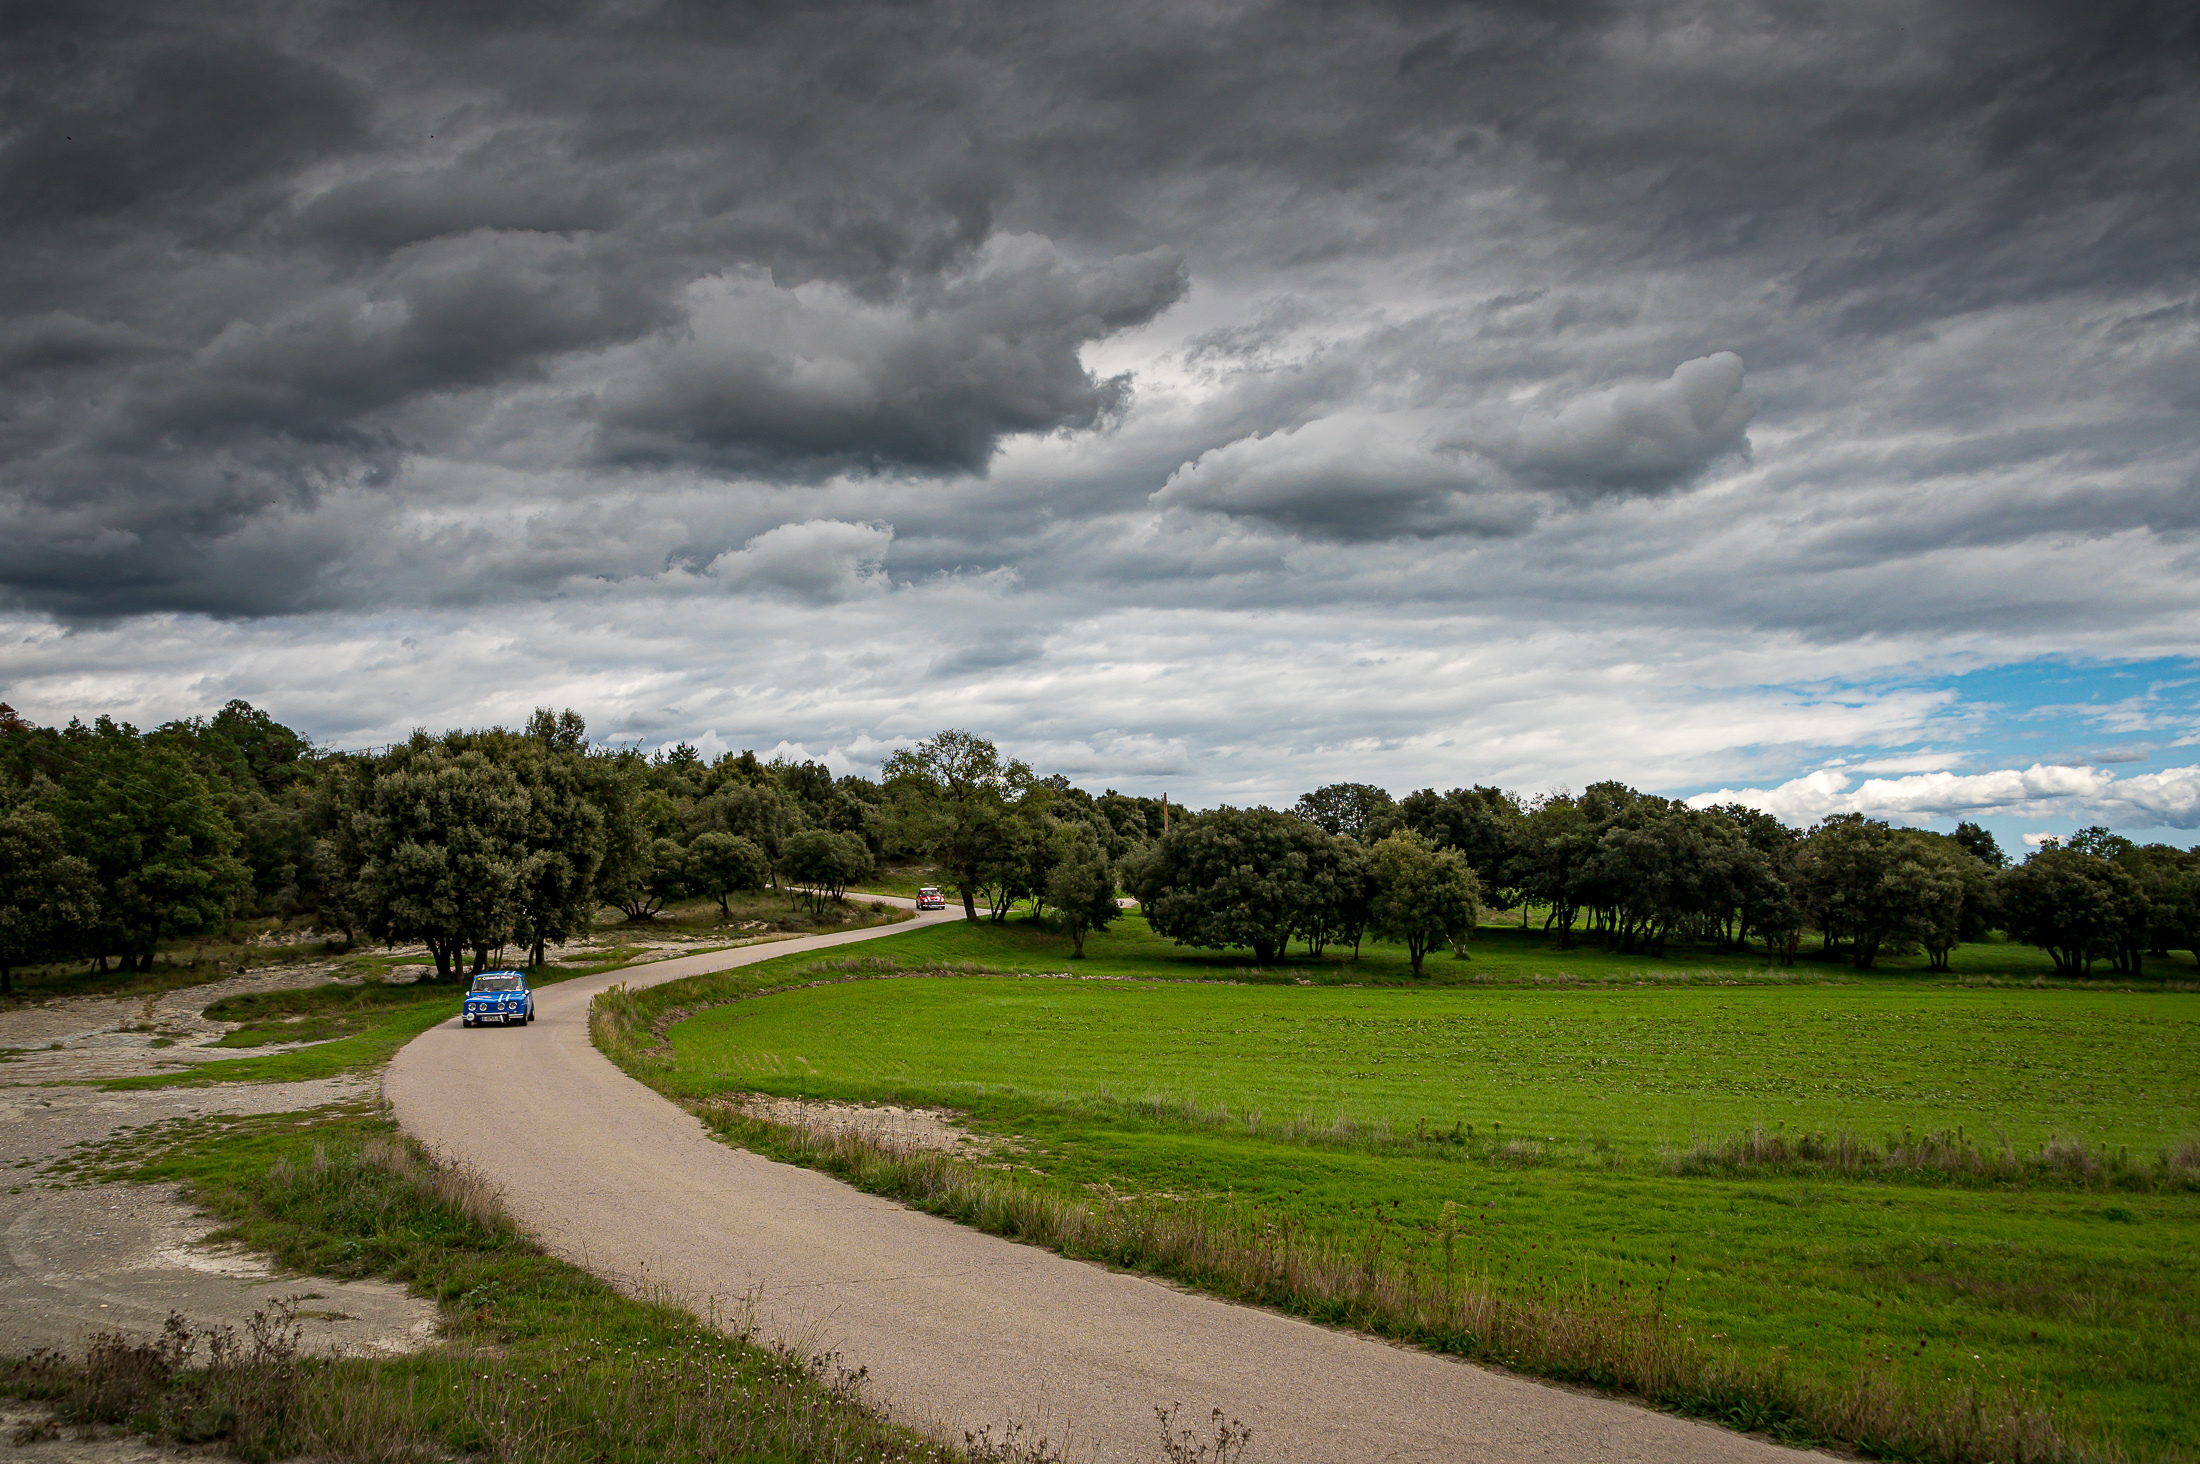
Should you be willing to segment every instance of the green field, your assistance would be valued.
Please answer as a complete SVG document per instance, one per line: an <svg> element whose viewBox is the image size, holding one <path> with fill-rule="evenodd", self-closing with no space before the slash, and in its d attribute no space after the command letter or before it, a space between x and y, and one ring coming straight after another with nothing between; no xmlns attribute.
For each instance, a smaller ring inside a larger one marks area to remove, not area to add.
<svg viewBox="0 0 2200 1464"><path fill-rule="evenodd" d="M1338 1117L1503 1133L1581 1154L1658 1149L1775 1125L1881 1135L1957 1128L2029 1149L2060 1133L2151 1151L2200 1131L2200 1002L2187 995L1837 987L1644 989L1625 991L1314 988L1000 978L862 982L754 999L685 1022L672 1034L683 1072L712 1083L840 1097L903 1097L965 1105L991 1097L1046 1104L1156 1098L1326 1124Z"/></svg>
<svg viewBox="0 0 2200 1464"><path fill-rule="evenodd" d="M1467 1218L1466 1263L1501 1286L1527 1288L1657 1277L1669 1308L1695 1335L1759 1361L1780 1353L1797 1375L1834 1381L1876 1362L1919 1384L1960 1378L2037 1390L2146 1454L2183 1455L2200 1436L2200 1194L2154 1156L2200 1133L2200 997L2183 990L2027 988L2045 964L2022 947L1964 947L1945 977L1901 967L1870 973L1691 954L1669 960L1550 950L1538 937L1486 930L1472 962L1432 958L1430 983L1411 984L1401 954L1370 946L1356 968L1328 962L1257 973L1168 945L1131 920L1094 942L1074 981L951 975L833 984L733 1001L671 1028L672 1066L652 1079L689 1096L728 1090L949 1104L1015 1144L1018 1182L1063 1193L1160 1195L1188 1205L1255 1207L1287 1226L1357 1236L1427 1256L1446 1200ZM2052 1135L2126 1150L2122 1180L2005 1182L1811 1172L1674 1173L1673 1151L1752 1128L1889 1136L1957 1129L1986 1148L2036 1149ZM915 969L955 962L1057 974L1070 968L1061 939L1026 923L973 927L956 922L864 948ZM738 973L745 989L833 975L833 967L795 956ZM713 998L678 982L650 996L652 1007ZM1987 975L2016 986L1958 987Z"/></svg>

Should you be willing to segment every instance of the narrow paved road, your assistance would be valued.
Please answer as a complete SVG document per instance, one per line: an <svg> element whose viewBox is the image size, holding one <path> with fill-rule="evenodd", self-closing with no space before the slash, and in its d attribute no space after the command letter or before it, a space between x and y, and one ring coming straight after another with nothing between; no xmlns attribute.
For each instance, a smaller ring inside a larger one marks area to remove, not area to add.
<svg viewBox="0 0 2200 1464"><path fill-rule="evenodd" d="M764 1333L868 1368L875 1391L905 1421L950 1435L1017 1420L1073 1442L1073 1458L1141 1464L1156 1459L1153 1407L1179 1401L1197 1422L1216 1406L1253 1426L1252 1464L1567 1461L1796 1463L1798 1452L1623 1403L1583 1395L1196 1295L982 1234L715 1142L695 1119L614 1068L588 1042L588 1001L618 979L641 985L908 930L904 925L679 959L544 989L532 1028L466 1030L455 1019L415 1039L390 1065L384 1088L403 1127L432 1146L480 1167L504 1186L513 1216L552 1250L629 1289L658 1288L699 1309L755 1295Z"/></svg>

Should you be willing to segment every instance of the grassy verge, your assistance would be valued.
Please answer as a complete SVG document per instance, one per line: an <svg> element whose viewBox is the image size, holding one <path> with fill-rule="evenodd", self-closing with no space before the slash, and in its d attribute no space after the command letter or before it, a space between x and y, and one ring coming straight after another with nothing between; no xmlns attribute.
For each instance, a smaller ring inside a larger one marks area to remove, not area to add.
<svg viewBox="0 0 2200 1464"><path fill-rule="evenodd" d="M855 961L795 957L599 1001L594 1033L613 1059L745 1142L974 1224L1221 1291L1758 1426L1919 1458L2191 1457L2200 1369L2192 1148L2196 1010L2181 994L1964 989L1914 973L1774 989L1692 979L1561 983L1523 958L1512 981L1456 990L1302 988L1298 976L1206 969L1229 984L1154 984L1201 968L1135 930L1113 932L1079 972L1127 980L1012 982L979 978L988 968L1063 973L1072 963L1043 929L955 924L897 936ZM1002 1144L983 1168L763 1127L714 1096L728 1091L953 1105ZM2012 1139L1975 1138L1977 1110L2002 1113ZM951 979L862 983L902 963ZM2001 1435L1966 1434L1957 1417L2000 1417ZM1875 1125L1874 1138L1840 1143L1842 1117ZM1277 1236L1308 1247L1303 1264L1275 1259ZM1463 1324L1469 1302L1506 1322Z"/></svg>
<svg viewBox="0 0 2200 1464"><path fill-rule="evenodd" d="M1762 1361L1702 1339L1691 1322L1665 1306L1673 1268L1631 1282L1614 1267L1603 1278L1550 1276L1523 1285L1475 1268L1470 1225L1455 1209L1445 1215L1441 1261L1395 1254L1382 1233L1313 1233L1260 1205L1184 1203L1180 1197L1072 1195L1049 1191L942 1154L891 1149L847 1133L823 1134L760 1122L736 1109L693 1105L724 1137L768 1155L822 1169L864 1189L999 1235L1121 1267L1169 1277L1225 1296L1563 1381L1584 1384L1799 1445L1841 1443L1872 1457L2018 1464L2122 1459L2122 1450L2089 1439L2092 1429L2038 1382L2010 1389L1972 1369L1930 1386L1903 1379L1892 1367L1863 1366L1836 1384L1791 1374L1777 1357Z"/></svg>
<svg viewBox="0 0 2200 1464"><path fill-rule="evenodd" d="M472 1176L433 1166L375 1114L330 1111L171 1126L108 1160L104 1177L183 1181L194 1198L226 1220L234 1237L313 1274L403 1280L441 1305L446 1344L429 1353L372 1362L301 1357L280 1313L259 1317L243 1337L173 1321L168 1337L148 1344L106 1337L80 1359L43 1354L0 1366L0 1391L51 1401L64 1422L108 1422L191 1442L221 1439L242 1459L284 1458L303 1451L333 1461L429 1461L461 1456L549 1461L775 1460L929 1464L963 1455L888 1424L861 1400L862 1378L829 1359L800 1359L718 1331L676 1307L624 1297L580 1270L544 1255L501 1216L494 1194Z"/></svg>

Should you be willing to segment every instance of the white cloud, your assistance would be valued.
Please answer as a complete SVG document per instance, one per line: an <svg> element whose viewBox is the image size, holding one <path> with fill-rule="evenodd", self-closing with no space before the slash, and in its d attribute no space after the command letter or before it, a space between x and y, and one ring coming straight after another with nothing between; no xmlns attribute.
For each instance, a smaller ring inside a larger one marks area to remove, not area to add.
<svg viewBox="0 0 2200 1464"><path fill-rule="evenodd" d="M1700 808L1734 801L1771 812L1792 824L1803 825L1836 813L1856 813L1909 823L1923 823L1937 817L2063 817L2123 826L2200 828L2200 766L2174 768L2120 778L2106 768L2036 764L2024 770L2007 769L1968 775L1934 772L1895 778L1869 778L1851 788L1852 774L1825 768L1770 789L1721 789L1696 795L1686 801Z"/></svg>

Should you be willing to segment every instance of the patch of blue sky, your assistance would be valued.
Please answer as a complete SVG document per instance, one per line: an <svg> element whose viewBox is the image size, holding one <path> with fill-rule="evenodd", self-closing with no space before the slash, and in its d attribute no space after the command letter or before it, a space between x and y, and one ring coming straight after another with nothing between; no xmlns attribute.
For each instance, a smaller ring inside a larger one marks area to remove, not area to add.
<svg viewBox="0 0 2200 1464"><path fill-rule="evenodd" d="M2004 664L1958 673L1847 687L1827 685L1809 688L1806 694L1832 702L1924 692L1946 697L1907 742L1760 751L1800 758L1781 776L1749 780L1766 791L1815 775L1824 788L1854 790L1865 780L1938 773L1964 776L2041 766L2102 769L2118 778L2200 765L2200 657L2108 662L2054 658ZM2045 836L2064 836L2092 822L2107 822L2134 840L2191 846L2199 836L2191 828L2120 823L2071 799L2066 817L2038 803L2028 812L1917 813L1904 820L1946 830L1964 816L1992 830L2005 849L2016 855ZM1710 792L1724 785L1660 790L1680 796Z"/></svg>

